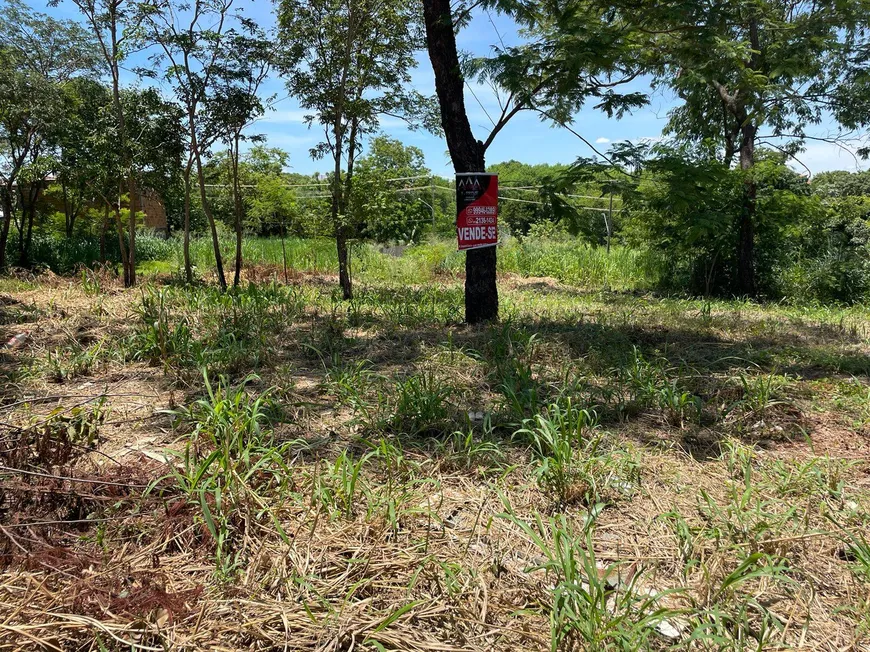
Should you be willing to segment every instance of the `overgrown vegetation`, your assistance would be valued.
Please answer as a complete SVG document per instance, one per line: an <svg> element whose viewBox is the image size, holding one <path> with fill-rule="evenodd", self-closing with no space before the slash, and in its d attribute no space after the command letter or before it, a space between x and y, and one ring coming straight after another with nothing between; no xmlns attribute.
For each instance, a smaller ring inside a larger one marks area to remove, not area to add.
<svg viewBox="0 0 870 652"><path fill-rule="evenodd" d="M290 284L268 279L223 294L215 285L180 286L169 277L126 292L111 275L4 284L4 328L27 329L37 315L42 325L22 347L4 351L4 432L0 458L0 507L7 536L2 548L4 606L30 618L27 634L75 645L98 636L170 646L179 634L244 648L254 642L312 650L326 638L339 644L349 628L373 650L453 644L475 649L655 649L673 647L737 650L802 645L860 647L866 636L868 494L865 486L870 317L862 308L766 306L744 301L662 299L646 294L588 293L570 285L515 276L504 282L507 322L479 329L460 326L462 295L458 280L386 283L375 273L358 284L354 302L343 302L315 271ZM5 642L29 640L15 624L1 632ZM403 259L389 257L379 264L397 274Z"/></svg>

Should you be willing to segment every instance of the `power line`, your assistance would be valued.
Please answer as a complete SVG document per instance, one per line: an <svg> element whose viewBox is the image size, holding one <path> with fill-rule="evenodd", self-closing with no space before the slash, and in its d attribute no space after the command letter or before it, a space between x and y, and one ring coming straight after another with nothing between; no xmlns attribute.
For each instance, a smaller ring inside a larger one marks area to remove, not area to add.
<svg viewBox="0 0 870 652"><path fill-rule="evenodd" d="M526 192L533 192L538 189L540 189L544 186L505 186L500 184L499 190L514 190ZM594 200L607 200L608 196L591 196L575 194L569 194L565 193L564 196L574 198L578 198ZM614 200L621 200L621 197L614 197Z"/></svg>
<svg viewBox="0 0 870 652"><path fill-rule="evenodd" d="M393 190L393 192L406 192L424 189L429 190L434 186L427 185L425 186L418 186L406 188L401 188Z"/></svg>
<svg viewBox="0 0 870 652"><path fill-rule="evenodd" d="M573 194L566 194L563 196L574 198L590 199L597 200L604 200L608 198L600 196L598 197L592 196L588 196ZM621 197L613 197L613 199L617 199L621 200Z"/></svg>
<svg viewBox="0 0 870 652"><path fill-rule="evenodd" d="M288 188L297 188L330 186L332 182L330 181L321 181L321 182L301 184L282 184ZM383 182L389 182L411 180L426 178L433 178L433 175L416 175L410 176L384 179ZM206 188L230 188L230 184L204 184ZM240 188L256 188L257 184L241 184Z"/></svg>
<svg viewBox="0 0 870 652"><path fill-rule="evenodd" d="M543 202L534 201L502 196L501 195L497 196L499 200L515 202L538 205L547 205ZM573 206L573 208L580 210L584 210L608 213L612 212L614 213L623 211L619 209L610 210L606 208L601 208L582 206Z"/></svg>
<svg viewBox="0 0 870 652"><path fill-rule="evenodd" d="M497 199L505 201L510 201L522 203L540 205L546 205L542 202L522 199L507 197L499 195Z"/></svg>

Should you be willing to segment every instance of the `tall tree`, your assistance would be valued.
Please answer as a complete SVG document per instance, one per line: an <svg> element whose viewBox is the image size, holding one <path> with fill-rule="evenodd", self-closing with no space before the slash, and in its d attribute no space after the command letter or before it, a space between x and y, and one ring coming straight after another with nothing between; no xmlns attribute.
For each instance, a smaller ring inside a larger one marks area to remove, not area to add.
<svg viewBox="0 0 870 652"><path fill-rule="evenodd" d="M236 241L233 287L239 287L242 263L243 222L244 213L239 170L240 158L240 145L243 140L262 141L262 136L246 136L244 132L251 122L265 112L265 106L259 95L259 90L271 71L272 63L272 42L258 26L250 21L244 20L242 33L232 35L227 41L227 54L221 60L215 76L216 89L207 102L208 109L214 116L215 128L228 148Z"/></svg>
<svg viewBox="0 0 870 652"><path fill-rule="evenodd" d="M19 221L21 262L25 262L29 237L26 233L32 233L35 199L53 165L47 164L47 157L54 146L61 118L65 113L63 85L80 73L96 69L98 59L89 35L72 21L60 21L34 11L18 0L7 0L0 10L0 33L4 37L0 49L0 124L0 203L4 217L0 229L0 270L6 266L6 248L17 195L27 215Z"/></svg>
<svg viewBox="0 0 870 652"><path fill-rule="evenodd" d="M395 241L416 242L432 223L436 204L430 193L431 172L426 167L423 153L419 148L404 145L401 141L382 134L370 140L367 154L360 159L356 168L355 192L352 198L352 210L356 223L355 228L364 236L382 242Z"/></svg>
<svg viewBox="0 0 870 652"><path fill-rule="evenodd" d="M167 210L179 203L177 198L181 194L182 178L182 162L187 150L187 142L185 138L185 116L183 110L174 102L166 98L155 88L124 89L122 98L127 107L128 120L134 148L134 163L137 177L144 191L155 193L163 202Z"/></svg>
<svg viewBox="0 0 870 652"><path fill-rule="evenodd" d="M113 108L116 122L117 147L120 153L124 178L118 185L119 204L125 184L129 200L129 217L127 227L127 244L121 243L125 285L129 287L136 285L136 219L138 203L138 185L135 172L134 153L123 102L121 77L123 60L136 45L142 18L136 0L71 0L79 9L98 44L110 76ZM59 4L60 0L51 0L50 5ZM120 217L120 208L115 214Z"/></svg>
<svg viewBox="0 0 870 652"><path fill-rule="evenodd" d="M20 178L33 149L38 148L42 137L42 131L50 122L54 100L51 86L39 75L22 69L18 60L8 48L0 47L0 85L3 89L0 99L0 203L3 215L0 231L0 271L7 267L6 250L10 229L14 216L16 193Z"/></svg>
<svg viewBox="0 0 870 652"><path fill-rule="evenodd" d="M235 33L229 28L233 17L233 0L196 0L191 4L174 0L149 0L142 7L150 34L149 38L159 46L162 53L153 57L153 62L162 68L164 77L172 86L177 99L184 108L186 117L188 152L183 174L184 184L184 261L187 281L192 283L192 271L190 255L190 240L191 176L195 168L201 204L211 231L218 280L221 288L226 291L227 286L216 223L207 195L203 160L211 147L222 135L209 108L215 88L214 83L228 54L227 43Z"/></svg>
<svg viewBox="0 0 870 652"><path fill-rule="evenodd" d="M58 139L57 181L59 185L65 220L64 229L68 238L73 235L79 218L98 194L93 187L95 180L100 179L109 171L114 180L118 175L118 169L104 169L108 161L97 150L102 145L107 143L100 132L111 127L106 124L105 113L111 110L111 92L100 82L92 78L80 77L66 84L67 110L59 121L63 122ZM109 163L110 168L118 167Z"/></svg>
<svg viewBox="0 0 870 652"><path fill-rule="evenodd" d="M255 229L260 233L272 234L276 233L281 236L284 282L288 282L288 268L285 242L289 224L298 219L300 213L297 198L296 189L291 187L284 172L289 163L289 155L280 149L255 145L245 156L243 164L247 172L247 183L255 188L246 197L246 214L249 228Z"/></svg>
<svg viewBox="0 0 870 652"><path fill-rule="evenodd" d="M639 75L638 58L633 46L632 32L626 29L629 13L621 14L583 0L558 3L527 0L496 0L462 3L454 7L449 0L423 0L427 45L434 73L443 129L455 172L484 172L486 150L512 118L523 110L537 111L545 120L568 127L579 109L590 98L597 99L597 107L618 118L625 110L644 104L646 97L637 93L619 94L613 89ZM476 7L493 8L511 17L526 30L527 40L518 46L496 45L494 56L461 62L456 43L456 30L467 22ZM498 315L498 296L496 280L497 253L495 246L467 251L466 258L465 304L466 321L471 324L494 320ZM472 132L465 104L464 90L466 75L487 83L505 94L486 140L478 140Z"/></svg>
<svg viewBox="0 0 870 652"><path fill-rule="evenodd" d="M16 55L21 66L45 78L62 84L85 73L102 73L101 59L97 44L91 34L73 20L59 20L33 9L21 0L4 0L0 10L0 26L2 30L4 46Z"/></svg>
<svg viewBox="0 0 870 652"><path fill-rule="evenodd" d="M841 31L844 43L839 56L832 59L835 88L832 109L835 116L841 125L849 129L857 129L870 126L870 29L870 7L867 3L855 2L843 2L840 8L843 12ZM865 158L870 154L870 149L864 147L859 150L859 154Z"/></svg>
<svg viewBox="0 0 870 652"><path fill-rule="evenodd" d="M281 0L278 5L280 31L285 49L284 66L288 87L303 108L313 112L305 117L309 125L316 123L324 128L326 140L311 151L312 157L319 158L329 155L332 159L331 198L331 214L338 255L340 283L345 300L353 297L348 250L348 241L353 235L348 213L353 185L354 167L363 135L377 130L380 115L397 115L407 118L417 115L423 105L423 97L408 91L411 70L416 64L414 53L419 41L419 22L414 4L397 0Z"/></svg>
<svg viewBox="0 0 870 652"><path fill-rule="evenodd" d="M758 145L767 142L793 156L806 138L806 127L820 122L833 97L828 65L844 46L840 34L854 3L848 1L838 3L797 0L734 0L700 3L677 1L651 3L644 9L646 34L650 35L649 51L655 53L651 62L658 83L673 88L685 103L671 114L670 129L678 139L695 142L710 140L729 166L734 156L744 175L743 205L737 217L738 225L736 292L752 296L756 291L757 181L753 173ZM784 146L776 143L788 139Z"/></svg>

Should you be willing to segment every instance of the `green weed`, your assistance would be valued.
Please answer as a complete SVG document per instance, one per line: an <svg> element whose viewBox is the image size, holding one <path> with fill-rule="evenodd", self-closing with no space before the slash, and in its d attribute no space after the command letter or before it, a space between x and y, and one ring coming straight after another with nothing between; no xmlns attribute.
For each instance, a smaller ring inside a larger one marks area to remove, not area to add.
<svg viewBox="0 0 870 652"><path fill-rule="evenodd" d="M47 351L44 367L46 377L50 382L61 383L83 376L88 376L102 363L109 354L107 350L106 339L102 339L88 346L84 346L76 341L71 346L64 349L57 348Z"/></svg>
<svg viewBox="0 0 870 652"><path fill-rule="evenodd" d="M433 372L426 371L396 382L393 412L389 415L387 425L391 430L413 436L426 433L433 434L443 432L455 410L451 402L455 389Z"/></svg>
<svg viewBox="0 0 870 652"><path fill-rule="evenodd" d="M642 571L625 568L623 564L599 565L594 552L592 519L579 531L575 530L564 516L552 517L545 522L536 512L534 522L530 524L512 514L504 514L504 518L517 525L533 543L544 560L526 572L544 571L553 588L546 593L552 601L547 606L550 623L551 651L574 649L633 651L650 648L657 637L656 628L678 612L663 605L663 600L674 591L644 591L641 586Z"/></svg>
<svg viewBox="0 0 870 652"><path fill-rule="evenodd" d="M485 415L481 430L482 434L478 433L475 428L470 427L465 430L457 430L445 439L436 438L433 440L436 453L444 467L468 471L475 470L482 474L501 468L504 461L505 455L500 445L492 439L492 427L490 415Z"/></svg>
<svg viewBox="0 0 870 652"><path fill-rule="evenodd" d="M763 418L770 408L783 403L777 396L778 389L783 385L783 378L775 374L768 374L753 376L741 373L739 379L742 390L742 397L738 404L748 416Z"/></svg>
<svg viewBox="0 0 870 652"><path fill-rule="evenodd" d="M702 649L729 650L760 650L771 649L775 637L782 632L785 624L769 607L756 597L758 583L781 585L795 584L793 580L787 577L788 566L778 558L759 552L746 556L730 573L718 580L709 573L706 566L701 567L705 574L704 580L705 594L699 598L690 598L690 610L693 629L686 642L700 645Z"/></svg>
<svg viewBox="0 0 870 652"><path fill-rule="evenodd" d="M281 536L285 535L269 504L286 491L291 474L284 461L285 452L291 446L291 442L276 446L272 432L267 426L271 409L270 390L253 397L246 390L246 385L258 379L251 375L234 388L223 377L215 386L209 381L208 373L204 373L206 396L194 402L191 406L168 411L180 423L192 429L184 452L170 451L180 462L180 466L170 465L171 473L152 485L152 489L165 479L172 479L179 488L200 510L200 517L213 541L218 572L223 576L230 576L244 563L244 551L237 545L249 520L267 516Z"/></svg>
<svg viewBox="0 0 870 652"><path fill-rule="evenodd" d="M640 472L639 463L626 451L608 450L601 435L593 434L598 424L595 412L574 407L569 399L564 405L552 404L541 414L525 422L524 427L514 433L514 439L530 443L536 462L534 474L541 489L554 497L563 505L578 502L588 505L615 500L617 496L630 493L639 480Z"/></svg>
<svg viewBox="0 0 870 652"><path fill-rule="evenodd" d="M518 424L539 410L542 402L541 390L532 368L532 360L535 352L536 336L524 330L515 329L508 321L500 327L491 329L487 349L487 358L490 362L492 382L504 398L504 406L510 420Z"/></svg>
<svg viewBox="0 0 870 652"><path fill-rule="evenodd" d="M315 469L312 487L312 501L321 505L329 513L337 512L349 519L355 515L356 500L359 493L367 494L368 490L362 482L361 477L362 468L373 454L371 451L356 461L345 449L332 464L320 465Z"/></svg>

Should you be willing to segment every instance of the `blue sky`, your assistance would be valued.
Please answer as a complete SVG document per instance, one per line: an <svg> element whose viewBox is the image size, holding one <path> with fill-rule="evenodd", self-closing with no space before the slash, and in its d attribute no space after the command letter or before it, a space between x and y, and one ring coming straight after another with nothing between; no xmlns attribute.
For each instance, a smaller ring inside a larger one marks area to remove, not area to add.
<svg viewBox="0 0 870 652"><path fill-rule="evenodd" d="M518 114L496 138L487 153L488 165L513 159L528 163L570 163L580 156L591 157L595 152L569 132L540 121L536 115L527 112ZM291 170L305 174L325 170L328 166L322 161L312 161L307 151L322 139L322 131L316 126L309 129L303 122L304 111L289 97L282 81L276 77L269 80L263 91L264 96L275 95L278 99L271 110L251 128L250 132L265 135L270 146L279 147L289 152ZM674 106L674 98L654 93L649 105L620 120L611 119L591 106L586 107L575 116L573 128L598 149L605 151L611 142L660 138L670 108ZM459 48L477 55L487 55L500 38L508 44L518 39L515 28L505 16L478 14L458 38ZM411 131L398 119L386 119L382 121L382 131L422 150L428 166L437 174L452 175L452 169L443 139L421 131ZM857 164L853 156L836 145L818 141L808 141L805 152L798 157L813 173L834 169L854 170L867 167L865 163ZM492 125L487 115L497 116L498 102L492 90L472 83L466 90L466 104L473 130L479 139L484 140ZM418 65L413 72L412 85L426 95L434 94L434 78L426 52L417 55ZM271 0L240 0L246 14L265 27L275 23ZM77 18L77 10L69 0L63 1L58 8L49 8L44 1L30 0L29 4L38 10L60 17ZM824 124L809 132L818 136L827 136L836 128L831 124ZM625 90L648 91L648 85L644 80L637 80ZM130 66L141 65L146 55L141 54L130 62ZM136 80L131 74L126 81L132 83Z"/></svg>

